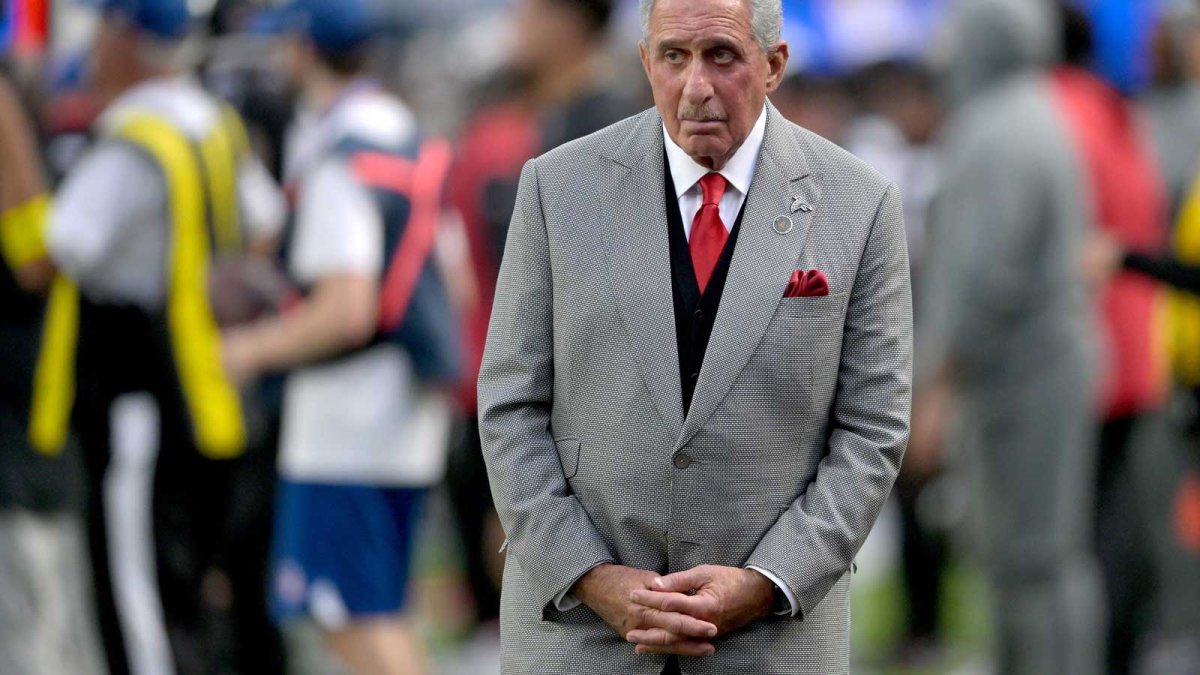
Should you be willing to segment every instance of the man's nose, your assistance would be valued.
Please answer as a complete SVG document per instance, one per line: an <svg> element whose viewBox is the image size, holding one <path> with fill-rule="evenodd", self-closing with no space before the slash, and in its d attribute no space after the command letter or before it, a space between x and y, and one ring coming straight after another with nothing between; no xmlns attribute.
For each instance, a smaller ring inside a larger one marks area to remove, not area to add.
<svg viewBox="0 0 1200 675"><path fill-rule="evenodd" d="M693 104L703 103L712 97L713 89L705 65L702 61L695 61L688 70L684 86L683 96L686 101Z"/></svg>

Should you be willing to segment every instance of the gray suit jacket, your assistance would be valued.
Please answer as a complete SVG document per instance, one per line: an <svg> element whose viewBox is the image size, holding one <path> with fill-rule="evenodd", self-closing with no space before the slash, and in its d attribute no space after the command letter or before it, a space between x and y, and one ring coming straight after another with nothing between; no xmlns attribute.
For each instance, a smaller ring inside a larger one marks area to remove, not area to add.
<svg viewBox="0 0 1200 675"><path fill-rule="evenodd" d="M481 437L495 501L509 541L500 618L505 673L660 673L665 659L639 655L586 606L559 613L551 601L595 564L605 560L664 573L706 564L762 567L783 580L799 600L803 619L773 618L719 639L714 657L680 660L684 673L845 673L848 668L848 570L894 483L908 435L911 369L911 299L900 200L894 187L845 151L790 123L770 106L766 134L724 292L690 410L682 411L668 244L661 117L652 109L530 161L523 172L500 275L479 386ZM788 279L796 268L824 270L832 290L827 297L783 299ZM777 234L772 223L785 214L795 223L788 234ZM793 211L795 198L812 207Z"/></svg>

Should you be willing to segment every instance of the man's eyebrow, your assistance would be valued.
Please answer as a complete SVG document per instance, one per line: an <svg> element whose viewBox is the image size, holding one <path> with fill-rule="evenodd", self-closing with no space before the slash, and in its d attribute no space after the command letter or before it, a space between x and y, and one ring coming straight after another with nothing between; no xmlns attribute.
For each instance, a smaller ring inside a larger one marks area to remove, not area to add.
<svg viewBox="0 0 1200 675"><path fill-rule="evenodd" d="M723 49L740 52L743 48L739 42L723 37L718 37L704 41L700 47L705 51L710 51L718 49Z"/></svg>

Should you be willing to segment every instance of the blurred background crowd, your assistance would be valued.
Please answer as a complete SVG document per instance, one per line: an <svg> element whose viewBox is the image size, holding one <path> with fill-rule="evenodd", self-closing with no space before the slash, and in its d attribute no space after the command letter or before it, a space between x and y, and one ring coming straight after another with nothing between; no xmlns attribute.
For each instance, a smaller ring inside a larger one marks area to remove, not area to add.
<svg viewBox="0 0 1200 675"><path fill-rule="evenodd" d="M641 35L636 0L381 0L369 9L366 0L0 0L0 574L0 674L98 673L499 673L498 593L504 535L493 511L474 418L474 383L519 174L526 160L652 105L635 46ZM903 189L914 287L917 365L912 439L892 501L860 555L852 592L854 672L1058 675L1059 653L1074 653L1072 673L1200 674L1200 108L1200 1L1177 0L783 0L790 75L770 100L790 119L859 155ZM395 585L382 607L304 575L288 556L334 565L360 554L353 539L313 551L306 530L362 527L396 555L373 561ZM325 522L313 485L384 487L393 518L377 532L351 510Z"/></svg>

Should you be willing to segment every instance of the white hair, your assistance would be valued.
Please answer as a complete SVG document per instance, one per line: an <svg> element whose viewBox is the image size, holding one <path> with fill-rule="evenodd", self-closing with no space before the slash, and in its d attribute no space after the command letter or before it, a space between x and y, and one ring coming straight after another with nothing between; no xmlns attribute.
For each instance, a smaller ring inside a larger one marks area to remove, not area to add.
<svg viewBox="0 0 1200 675"><path fill-rule="evenodd" d="M781 40L783 19L782 8L782 0L743 0L748 6L751 16L751 27L756 41L763 52L769 52L777 46ZM657 0L640 0L640 14L643 39L648 43L649 39L651 14Z"/></svg>

